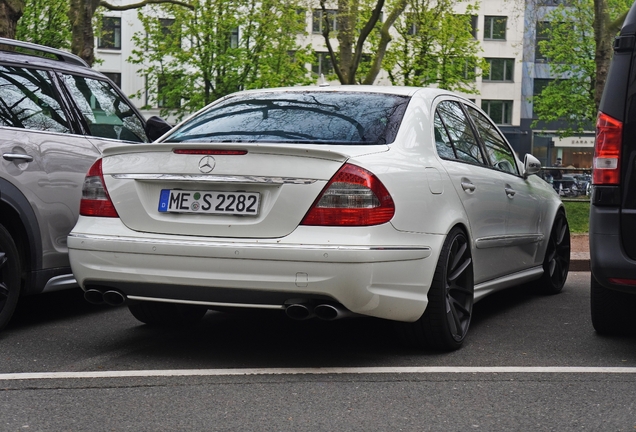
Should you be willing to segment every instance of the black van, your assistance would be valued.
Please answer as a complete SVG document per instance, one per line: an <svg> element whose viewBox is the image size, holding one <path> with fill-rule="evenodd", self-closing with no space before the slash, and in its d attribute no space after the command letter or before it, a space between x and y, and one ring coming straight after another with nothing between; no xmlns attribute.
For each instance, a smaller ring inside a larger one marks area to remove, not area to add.
<svg viewBox="0 0 636 432"><path fill-rule="evenodd" d="M636 244L636 3L631 9L614 44L614 53L599 110L595 147L589 231L591 267L591 313L593 326L599 334L618 334L633 333L636 329Z"/></svg>

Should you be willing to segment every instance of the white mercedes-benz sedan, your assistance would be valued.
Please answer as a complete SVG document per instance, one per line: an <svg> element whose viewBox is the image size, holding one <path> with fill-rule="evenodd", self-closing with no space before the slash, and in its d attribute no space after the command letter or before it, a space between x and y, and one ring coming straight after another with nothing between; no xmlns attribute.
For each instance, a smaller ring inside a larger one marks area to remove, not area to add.
<svg viewBox="0 0 636 432"><path fill-rule="evenodd" d="M79 221L67 239L73 273L91 303L127 304L133 315L143 323L158 325L190 324L199 320L208 309L257 308L282 310L293 319L334 319L349 315L378 317L396 322L400 336L409 343L449 350L460 348L468 332L474 302L494 291L529 282L547 294L561 291L569 269L570 235L564 208L553 188L537 176L541 163L529 154L521 162L494 123L472 102L448 91L423 88L360 86L328 87L300 87L239 92L216 101L177 126L155 143L111 148L90 169L84 182Z"/></svg>

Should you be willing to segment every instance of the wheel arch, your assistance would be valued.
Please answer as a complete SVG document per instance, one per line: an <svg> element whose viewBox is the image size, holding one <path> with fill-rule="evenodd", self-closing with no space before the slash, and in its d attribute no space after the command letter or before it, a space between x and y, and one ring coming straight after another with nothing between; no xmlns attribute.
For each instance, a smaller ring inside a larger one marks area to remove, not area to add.
<svg viewBox="0 0 636 432"><path fill-rule="evenodd" d="M0 179L0 224L4 225L11 234L18 249L24 272L32 272L41 269L42 265L42 244L38 220L29 202L23 194L12 184L4 179Z"/></svg>

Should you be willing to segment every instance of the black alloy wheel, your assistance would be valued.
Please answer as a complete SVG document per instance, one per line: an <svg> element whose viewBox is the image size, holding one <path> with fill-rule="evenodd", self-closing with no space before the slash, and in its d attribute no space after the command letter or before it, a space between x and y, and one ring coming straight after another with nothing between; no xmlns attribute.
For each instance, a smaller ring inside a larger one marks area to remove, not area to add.
<svg viewBox="0 0 636 432"><path fill-rule="evenodd" d="M13 314L19 298L21 281L21 267L19 259L18 251L13 240L7 230L0 224L0 330L5 327Z"/></svg>
<svg viewBox="0 0 636 432"><path fill-rule="evenodd" d="M474 300L474 287L473 264L470 245L465 234L462 229L455 227L448 235L442 249L431 286L428 293L428 305L422 317L414 323L401 323L401 335L409 345L424 346L442 350L455 350L461 347L468 331L471 319Z"/></svg>
<svg viewBox="0 0 636 432"><path fill-rule="evenodd" d="M546 294L557 294L562 290L568 276L570 260L570 234L568 222L564 212L559 211L556 216L552 227L543 264L544 273L537 286L540 291Z"/></svg>

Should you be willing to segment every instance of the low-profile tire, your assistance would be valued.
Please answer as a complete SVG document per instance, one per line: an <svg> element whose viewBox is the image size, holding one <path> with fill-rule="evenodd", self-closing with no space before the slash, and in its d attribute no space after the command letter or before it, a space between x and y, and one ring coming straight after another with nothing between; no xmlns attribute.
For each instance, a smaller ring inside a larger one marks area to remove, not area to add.
<svg viewBox="0 0 636 432"><path fill-rule="evenodd" d="M18 301L20 295L21 283L21 266L18 251L12 238L7 230L0 224L0 330L6 326L12 316Z"/></svg>
<svg viewBox="0 0 636 432"><path fill-rule="evenodd" d="M570 260L570 251L571 247L569 225L564 212L560 211L557 214L553 223L543 263L544 274L536 283L536 287L538 291L544 294L557 294L561 292L566 282L569 270Z"/></svg>
<svg viewBox="0 0 636 432"><path fill-rule="evenodd" d="M591 274L591 314L592 324L596 332L603 335L632 335L636 333L636 323L633 319L633 316L636 311L636 295L613 290L602 286Z"/></svg>
<svg viewBox="0 0 636 432"><path fill-rule="evenodd" d="M198 323L207 312L207 308L193 305L158 302L140 302L128 305L129 310L136 319L146 324L154 326L189 326Z"/></svg>
<svg viewBox="0 0 636 432"><path fill-rule="evenodd" d="M428 347L435 349L449 351L458 349L462 346L468 331L471 319L474 299L474 285L473 264L470 245L465 234L462 229L456 227L450 232L445 241L438 261L432 283L428 293L428 306L420 319L412 323L398 323L398 330L403 341L409 346Z"/></svg>

